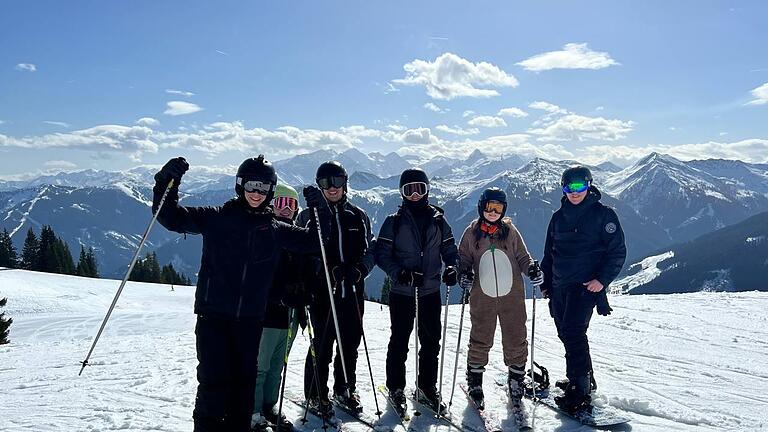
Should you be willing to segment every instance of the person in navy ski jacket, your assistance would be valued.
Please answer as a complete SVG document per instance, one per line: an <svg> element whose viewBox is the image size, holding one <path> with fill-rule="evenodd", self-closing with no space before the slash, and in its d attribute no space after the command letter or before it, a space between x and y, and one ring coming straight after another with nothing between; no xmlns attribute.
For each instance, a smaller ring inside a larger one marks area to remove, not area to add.
<svg viewBox="0 0 768 432"><path fill-rule="evenodd" d="M249 431L253 406L262 323L280 253L284 249L299 253L319 253L319 239L314 224L301 228L278 221L270 204L278 179L272 165L262 156L245 160L238 169L235 188L237 197L218 207L188 207L179 205L179 184L189 165L183 157L171 159L156 175L152 211L157 213L160 201L170 181L175 180L156 219L171 232L203 235L203 249L195 296L194 312L198 315L195 331L198 363L197 372L198 386L193 415L195 432L222 431L234 432ZM311 187L303 190L308 205L322 206L324 201L318 189Z"/></svg>
<svg viewBox="0 0 768 432"><path fill-rule="evenodd" d="M606 315L612 312L606 297L606 288L620 273L626 257L624 234L615 210L600 203L601 193L593 184L592 174L587 167L575 166L564 171L561 180L563 191L560 209L554 213L548 226L541 268L544 273L544 281L541 287L542 294L549 299L549 308L565 350L567 384L564 396L555 399L563 409L572 412L589 407L591 400L590 394L594 384L589 346L586 334L595 305L599 314Z"/></svg>

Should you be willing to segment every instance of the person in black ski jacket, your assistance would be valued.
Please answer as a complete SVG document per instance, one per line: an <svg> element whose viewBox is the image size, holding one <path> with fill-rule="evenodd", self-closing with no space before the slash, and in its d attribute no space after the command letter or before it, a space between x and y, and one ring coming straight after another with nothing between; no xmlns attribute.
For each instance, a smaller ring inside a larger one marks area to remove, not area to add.
<svg viewBox="0 0 768 432"><path fill-rule="evenodd" d="M401 408L405 407L406 362L410 335L413 330L415 314L415 296L418 288L419 323L417 336L420 342L418 380L419 398L439 412L445 408L437 388L438 360L440 348L441 281L447 285L457 285L458 250L450 226L446 221L442 209L429 203L429 181L425 172L419 169L406 169L400 177L400 191L403 201L398 211L385 219L379 232L376 251L376 263L391 278L392 284L389 299L391 334L386 358L387 387L394 402Z"/></svg>
<svg viewBox="0 0 768 432"><path fill-rule="evenodd" d="M553 214L547 230L544 253L541 265L545 280L541 286L542 295L549 298L549 308L565 350L567 384L563 383L565 388L564 396L556 398L557 403L565 410L572 412L588 407L591 402L590 394L594 384L589 346L586 333L595 305L599 314L606 315L612 312L606 297L606 288L619 274L626 258L626 249L623 232L615 210L600 203L601 193L592 183L592 175L587 167L575 166L564 171L561 181L564 195L561 200L561 208Z"/></svg>
<svg viewBox="0 0 768 432"><path fill-rule="evenodd" d="M179 205L178 186L189 166L184 158L172 158L155 176L153 212L157 212L162 197L171 180L174 180L156 220L168 229L179 233L203 235L203 249L195 296L194 312L198 315L195 331L198 363L197 372L198 386L193 415L195 432L220 431L249 432L253 405L259 343L262 331L262 321L280 251L286 249L299 253L317 253L319 249L318 237L313 223L309 228L300 228L277 221L270 203L277 181L274 167L262 155L244 161L238 169L235 188L238 197L218 207L187 207ZM307 188L304 192L308 205L323 206L324 202L317 188Z"/></svg>
<svg viewBox="0 0 768 432"><path fill-rule="evenodd" d="M304 392L312 407L327 417L333 417L333 412L328 395L328 384L329 365L335 352L333 393L337 402L355 411L363 410L356 388L356 372L357 354L363 331L362 317L364 312L364 280L375 265L373 251L375 244L369 218L364 211L350 202L347 196L348 174L339 162L331 161L319 165L316 174L316 181L329 205L318 214L324 228L329 225L329 240L325 244L327 263L338 321L341 340L341 353L333 344L337 341L336 328L333 319L325 272L322 261L317 260L311 289L315 298L310 307L310 319L314 329L317 372L316 381L311 350L307 354L305 365ZM310 208L299 213L297 224L302 227L314 218ZM344 365L346 369L346 382L344 375Z"/></svg>

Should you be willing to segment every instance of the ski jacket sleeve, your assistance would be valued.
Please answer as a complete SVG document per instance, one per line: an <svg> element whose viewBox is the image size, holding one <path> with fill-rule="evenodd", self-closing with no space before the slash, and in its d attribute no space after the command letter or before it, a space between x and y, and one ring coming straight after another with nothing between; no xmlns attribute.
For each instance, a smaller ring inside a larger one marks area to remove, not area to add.
<svg viewBox="0 0 768 432"><path fill-rule="evenodd" d="M555 214L553 214L548 226L546 235L542 261L541 262L541 268L544 274L544 280L540 288L542 290L550 291L552 287L553 273L553 234Z"/></svg>
<svg viewBox="0 0 768 432"><path fill-rule="evenodd" d="M606 207L601 233L602 241L606 248L601 264L598 269L596 279L606 288L619 274L624 264L626 257L626 249L624 233L616 213L612 208Z"/></svg>
<svg viewBox="0 0 768 432"><path fill-rule="evenodd" d="M372 271L376 263L375 260L375 252L377 240L373 235L370 220L367 214L361 211L365 227L366 242L368 245L365 255L361 259L361 264L365 267L366 273L363 278Z"/></svg>
<svg viewBox="0 0 768 432"><path fill-rule="evenodd" d="M397 280L397 277L402 268L395 260L394 251L394 221L397 215L389 215L384 221L380 229L376 244L375 252L375 263L393 280Z"/></svg>
<svg viewBox="0 0 768 432"><path fill-rule="evenodd" d="M456 244L455 239L450 226L447 222L444 217L440 217L442 225L441 229L442 235L442 239L440 249L441 256L445 266L457 266L459 261L458 250Z"/></svg>
<svg viewBox="0 0 768 432"><path fill-rule="evenodd" d="M509 226L510 228L508 238L509 245L510 245L522 274L527 277L527 273L529 266L534 262L520 233L514 225L510 222Z"/></svg>
<svg viewBox="0 0 768 432"><path fill-rule="evenodd" d="M280 221L274 221L278 235L280 247L291 252L302 254L320 254L320 245L317 233L316 224L314 220L310 220L306 227L302 227L285 223ZM328 230L323 231L323 238L324 242L328 242L327 234Z"/></svg>
<svg viewBox="0 0 768 432"><path fill-rule="evenodd" d="M472 252L473 244L475 240L473 230L473 223L469 223L471 224L465 229L461 238L458 250L459 260L459 274L471 273L474 268L474 255Z"/></svg>
<svg viewBox="0 0 768 432"><path fill-rule="evenodd" d="M220 208L216 207L187 207L179 205L178 187L174 186L169 191L165 201L157 217L158 222L168 230L184 234L206 234L206 229L210 224L210 220L218 213ZM159 204L165 190L165 185L157 182L153 189L153 201L152 210L153 214L157 212Z"/></svg>

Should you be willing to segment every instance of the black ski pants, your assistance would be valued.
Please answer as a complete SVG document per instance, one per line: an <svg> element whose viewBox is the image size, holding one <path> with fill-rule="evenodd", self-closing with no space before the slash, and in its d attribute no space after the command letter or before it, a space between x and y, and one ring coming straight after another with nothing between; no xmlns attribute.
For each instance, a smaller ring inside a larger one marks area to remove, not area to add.
<svg viewBox="0 0 768 432"><path fill-rule="evenodd" d="M248 432L253 408L259 347L262 330L261 322L256 320L235 321L215 318L205 315L198 315L195 329L198 364L197 371L198 386L193 415L194 423L194 432Z"/></svg>
<svg viewBox="0 0 768 432"><path fill-rule="evenodd" d="M566 375L569 381L576 383L581 382L587 377L592 368L587 332L592 313L597 301L598 293L591 293L581 284L553 286L549 303L550 314L554 319L559 337L565 347Z"/></svg>
<svg viewBox="0 0 768 432"><path fill-rule="evenodd" d="M410 336L413 330L415 315L415 308L414 297L390 292L389 302L391 325L391 336L389 341L386 362L387 386L389 390L400 389L405 389L406 381L406 364L409 348ZM438 361L440 349L441 327L441 300L440 291L419 298L419 312L418 335L420 347L418 354L419 358L418 384L421 389L428 389L436 387L438 371Z"/></svg>
<svg viewBox="0 0 768 432"><path fill-rule="evenodd" d="M311 348L308 352L305 362L304 379L304 393L306 398L314 398L327 399L329 391L328 385L329 369L332 358L334 365L334 379L333 390L335 394L342 394L348 389L354 392L356 385L356 367L358 355L358 349L362 336L362 325L358 316L358 306L360 310L360 319L364 312L364 300L360 294L356 296L348 290L343 298L337 293L335 303L348 381L345 380L338 344L335 344L337 337L330 304L326 298L322 298L310 306L310 317L314 332L314 344L317 367L317 382L316 380ZM358 288L358 294L363 289Z"/></svg>

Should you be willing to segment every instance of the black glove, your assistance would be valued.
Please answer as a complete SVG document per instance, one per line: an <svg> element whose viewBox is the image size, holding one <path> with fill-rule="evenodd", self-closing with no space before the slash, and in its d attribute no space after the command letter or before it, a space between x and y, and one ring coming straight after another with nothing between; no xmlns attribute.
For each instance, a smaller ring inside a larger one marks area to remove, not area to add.
<svg viewBox="0 0 768 432"><path fill-rule="evenodd" d="M528 272L528 276L531 281L532 285L536 287L540 287L544 281L544 274L539 265L538 261L534 261L529 265Z"/></svg>
<svg viewBox="0 0 768 432"><path fill-rule="evenodd" d="M596 309L598 314L604 316L610 315L613 309L610 306L608 302L607 296L604 290L598 294L596 305Z"/></svg>
<svg viewBox="0 0 768 432"><path fill-rule="evenodd" d="M287 307L294 309L303 309L303 307L309 303L307 296L307 292L303 283L299 282L295 283L290 283L285 286L285 293L282 300L282 304Z"/></svg>
<svg viewBox="0 0 768 432"><path fill-rule="evenodd" d="M415 287L423 287L424 280L423 278L423 274L419 272L407 270L404 269L399 272L397 276L397 280L398 284L410 286Z"/></svg>
<svg viewBox="0 0 768 432"><path fill-rule="evenodd" d="M322 192L318 187L313 185L310 185L303 188L303 195L305 199L307 206L310 207L318 208L319 210L328 208L328 205Z"/></svg>
<svg viewBox="0 0 768 432"><path fill-rule="evenodd" d="M189 165L184 157L178 157L169 160L154 177L155 182L167 184L170 180L174 179L174 186L178 186L181 180L181 178L189 168Z"/></svg>
<svg viewBox="0 0 768 432"><path fill-rule="evenodd" d="M459 285L462 289L462 296L460 300L463 304L469 304L469 297L474 281L474 274L470 269L470 271L462 273L459 278Z"/></svg>
<svg viewBox="0 0 768 432"><path fill-rule="evenodd" d="M454 286L457 284L458 274L456 268L453 266L447 266L444 270L442 274L442 282L448 286Z"/></svg>

